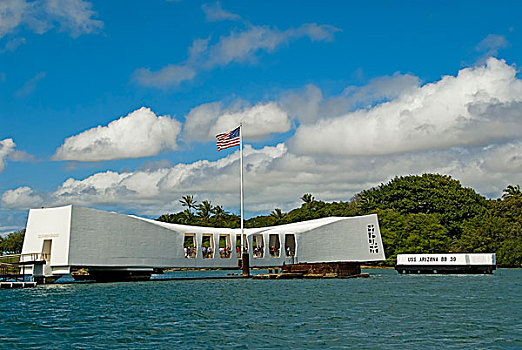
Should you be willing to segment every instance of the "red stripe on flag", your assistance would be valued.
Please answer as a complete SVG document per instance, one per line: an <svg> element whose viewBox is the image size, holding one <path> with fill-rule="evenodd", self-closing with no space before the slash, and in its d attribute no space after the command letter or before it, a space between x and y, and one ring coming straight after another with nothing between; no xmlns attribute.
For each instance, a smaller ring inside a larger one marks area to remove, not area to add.
<svg viewBox="0 0 522 350"><path fill-rule="evenodd" d="M237 128L227 133L221 133L217 135L216 134L217 142L217 147L218 151L240 145L240 134L239 136L240 130ZM231 135L235 136L236 137L231 137Z"/></svg>

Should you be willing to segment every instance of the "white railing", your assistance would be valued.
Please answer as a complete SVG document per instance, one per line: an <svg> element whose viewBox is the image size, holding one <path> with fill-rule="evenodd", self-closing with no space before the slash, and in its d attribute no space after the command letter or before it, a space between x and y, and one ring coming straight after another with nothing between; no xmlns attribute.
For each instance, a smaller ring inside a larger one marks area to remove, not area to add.
<svg viewBox="0 0 522 350"><path fill-rule="evenodd" d="M50 257L50 254L46 253L26 253L18 255L20 256L20 262L33 262L48 261Z"/></svg>

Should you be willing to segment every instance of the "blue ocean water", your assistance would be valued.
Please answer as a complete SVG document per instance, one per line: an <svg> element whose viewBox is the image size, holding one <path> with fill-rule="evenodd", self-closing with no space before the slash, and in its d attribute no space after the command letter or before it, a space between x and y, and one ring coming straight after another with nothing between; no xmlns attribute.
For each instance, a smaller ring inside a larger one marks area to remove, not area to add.
<svg viewBox="0 0 522 350"><path fill-rule="evenodd" d="M471 349L522 349L522 269L499 269L492 275L399 275L393 270L370 270L371 278L306 280L221 280L165 281L97 284L61 284L21 290L0 290L0 349L49 349L120 349L222 349L292 348L301 349L432 349L436 348ZM203 272L208 275L217 275L225 272ZM203 273L193 272L181 274L196 276Z"/></svg>

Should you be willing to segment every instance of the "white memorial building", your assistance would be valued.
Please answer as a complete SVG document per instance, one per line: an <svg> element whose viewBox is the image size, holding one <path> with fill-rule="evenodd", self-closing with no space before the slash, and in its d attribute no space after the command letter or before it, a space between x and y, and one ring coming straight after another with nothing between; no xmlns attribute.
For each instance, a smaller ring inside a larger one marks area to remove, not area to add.
<svg viewBox="0 0 522 350"><path fill-rule="evenodd" d="M69 205L53 208L31 209L29 213L21 259L27 263L34 261L33 265L29 264L26 271L35 276L45 276L51 279L82 269L92 272L129 275L149 274L167 268L239 268L241 229L216 228L173 224L132 216ZM245 229L251 267L279 267L287 264L350 262L358 263L385 260L377 214L357 217L331 217L270 227Z"/></svg>

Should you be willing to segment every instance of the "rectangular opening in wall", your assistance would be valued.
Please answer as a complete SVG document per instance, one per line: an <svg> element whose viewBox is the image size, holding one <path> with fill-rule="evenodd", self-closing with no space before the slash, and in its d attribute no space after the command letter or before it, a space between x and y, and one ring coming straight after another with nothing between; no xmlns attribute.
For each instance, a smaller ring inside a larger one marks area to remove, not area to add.
<svg viewBox="0 0 522 350"><path fill-rule="evenodd" d="M280 241L279 234L270 234L269 237L270 257L276 258L280 257Z"/></svg>
<svg viewBox="0 0 522 350"><path fill-rule="evenodd" d="M263 258L264 256L264 239L262 234L254 234L253 237L253 254L254 258Z"/></svg>
<svg viewBox="0 0 522 350"><path fill-rule="evenodd" d="M204 259L210 259L214 257L214 247L213 234L203 234L202 239L202 255Z"/></svg>
<svg viewBox="0 0 522 350"><path fill-rule="evenodd" d="M43 256L41 258L47 262L50 262L51 256L52 240L48 239L50 240L44 240L43 242L42 251L41 255Z"/></svg>
<svg viewBox="0 0 522 350"><path fill-rule="evenodd" d="M221 234L219 237L219 254L220 258L230 258L231 256L231 244L230 235L226 234Z"/></svg>
<svg viewBox="0 0 522 350"><path fill-rule="evenodd" d="M295 238L295 234L285 234L285 252L287 257L291 257L295 256L296 246Z"/></svg>
<svg viewBox="0 0 522 350"><path fill-rule="evenodd" d="M192 234L188 233L190 234L185 234L184 239L184 252L185 258L195 259L197 255L197 250L196 239L195 234Z"/></svg>

